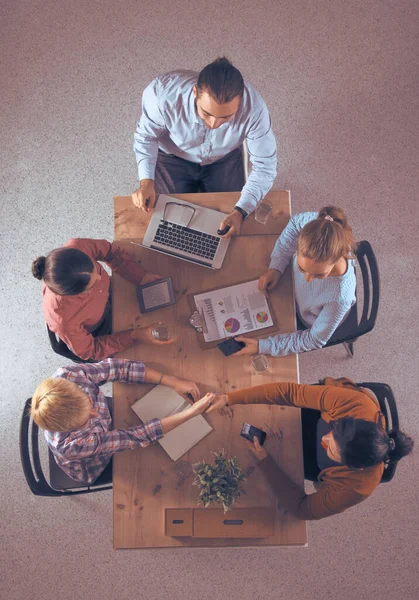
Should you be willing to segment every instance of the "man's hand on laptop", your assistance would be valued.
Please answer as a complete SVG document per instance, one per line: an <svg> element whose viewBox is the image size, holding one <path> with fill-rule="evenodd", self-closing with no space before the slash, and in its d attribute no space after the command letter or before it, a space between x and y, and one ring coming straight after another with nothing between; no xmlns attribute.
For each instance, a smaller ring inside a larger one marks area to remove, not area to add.
<svg viewBox="0 0 419 600"><path fill-rule="evenodd" d="M156 322L151 325L144 327L136 328L131 331L131 337L134 342L149 343L160 345L165 345L173 343L176 338L172 337L167 340L159 340L153 335L152 331L159 323Z"/></svg>
<svg viewBox="0 0 419 600"><path fill-rule="evenodd" d="M239 235L240 233L243 217L239 211L233 210L230 214L225 217L221 223L219 229L221 231L228 227L229 227L228 231L221 236L224 238L228 238L234 235Z"/></svg>
<svg viewBox="0 0 419 600"><path fill-rule="evenodd" d="M140 183L140 188L133 193L132 198L134 205L141 209L145 212L149 212L151 208L155 207L156 199L156 195L154 183L154 180L150 179L143 179Z"/></svg>

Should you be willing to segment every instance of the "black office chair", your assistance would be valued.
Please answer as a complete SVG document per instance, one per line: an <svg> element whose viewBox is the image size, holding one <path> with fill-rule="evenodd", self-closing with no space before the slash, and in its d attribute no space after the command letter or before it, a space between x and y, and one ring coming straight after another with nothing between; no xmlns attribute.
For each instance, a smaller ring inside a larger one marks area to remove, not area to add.
<svg viewBox="0 0 419 600"><path fill-rule="evenodd" d="M311 481L317 481L320 470L317 464L316 453L316 439L317 423L321 415L320 411L303 408L301 409L304 465L304 478ZM374 393L379 403L381 411L385 418L387 432L394 431L399 431L399 421L397 408L393 392L389 385L384 383L364 382L357 385L367 388ZM397 466L397 461L391 461L386 463L380 483L385 483L391 481L395 473Z"/></svg>
<svg viewBox="0 0 419 600"><path fill-rule="evenodd" d="M50 330L47 324L46 325L47 331L51 346L54 352L59 355L71 360L76 363L88 363L94 361L88 360L84 360L79 357L73 353L70 349L54 332Z"/></svg>
<svg viewBox="0 0 419 600"><path fill-rule="evenodd" d="M26 401L21 420L19 444L20 448L21 462L25 477L29 487L34 495L54 497L90 493L112 489L112 460L96 481L92 484L88 485L75 481L66 475L57 464L51 451L48 448L49 470L49 474L50 484L46 479L42 468L39 451L39 428L32 420L29 413L31 398Z"/></svg>
<svg viewBox="0 0 419 600"><path fill-rule="evenodd" d="M333 346L339 344L343 344L350 357L354 357L354 344L358 338L374 329L378 310L380 291L380 284L378 266L376 258L369 241L360 241L356 253L357 262L361 272L363 293L362 312L360 320L358 320L358 307L360 303L360 292L358 284L356 291L357 300L344 322L339 326L323 348ZM306 329L305 325L297 318L297 325L298 329Z"/></svg>
<svg viewBox="0 0 419 600"><path fill-rule="evenodd" d="M85 360L74 354L70 348L57 336L55 332L51 331L47 324L46 325L47 331L51 346L54 352L76 363L94 363L98 361L90 359ZM111 296L109 297L108 303L101 321L99 325L97 325L95 330L90 333L94 337L108 335L112 333L112 321Z"/></svg>

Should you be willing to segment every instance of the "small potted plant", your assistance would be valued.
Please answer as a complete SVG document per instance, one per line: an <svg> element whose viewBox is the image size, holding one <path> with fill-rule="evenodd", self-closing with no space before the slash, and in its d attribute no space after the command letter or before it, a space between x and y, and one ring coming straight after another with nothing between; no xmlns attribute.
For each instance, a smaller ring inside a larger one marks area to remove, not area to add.
<svg viewBox="0 0 419 600"><path fill-rule="evenodd" d="M197 485L200 489L198 503L207 507L211 504L217 503L222 504L225 513L230 510L237 497L246 493L241 487L241 483L246 480L246 475L238 465L238 460L236 457L226 458L224 450L211 453L214 455L214 465L202 461L192 465L195 475L195 479L192 485Z"/></svg>

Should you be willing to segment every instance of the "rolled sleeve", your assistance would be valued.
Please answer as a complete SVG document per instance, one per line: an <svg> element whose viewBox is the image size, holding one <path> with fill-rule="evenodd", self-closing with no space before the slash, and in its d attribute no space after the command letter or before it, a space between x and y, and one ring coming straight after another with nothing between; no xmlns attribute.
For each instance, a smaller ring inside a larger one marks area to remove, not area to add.
<svg viewBox="0 0 419 600"><path fill-rule="evenodd" d="M117 359L110 358L94 364L82 364L74 368L77 374L81 371L87 379L96 385L101 385L109 382L118 381L133 384L144 382L145 370L145 364L141 361L136 361L125 359Z"/></svg>
<svg viewBox="0 0 419 600"><path fill-rule="evenodd" d="M132 346L134 342L131 336L131 330L126 330L107 335L99 336L95 337L81 325L76 329L64 329L60 330L59 335L60 339L72 350L74 354L84 360L93 360L100 361Z"/></svg>
<svg viewBox="0 0 419 600"><path fill-rule="evenodd" d="M105 262L111 267L113 271L117 272L125 279L135 284L139 284L145 273L145 270L140 263L135 260L130 254L123 249L119 247L116 243L112 243L108 255Z"/></svg>
<svg viewBox="0 0 419 600"><path fill-rule="evenodd" d="M154 179L158 152L158 139L166 130L164 118L159 107L158 90L158 81L154 80L144 91L142 99L142 113L137 125L134 137L134 150L136 157L139 180L146 179Z"/></svg>
<svg viewBox="0 0 419 600"><path fill-rule="evenodd" d="M96 456L106 455L106 456L129 449L134 449L138 447L146 447L158 441L163 435L162 425L159 419L153 419L143 425L129 428L104 432L90 432L88 435L79 437L72 441L61 453L67 460L78 460Z"/></svg>
<svg viewBox="0 0 419 600"><path fill-rule="evenodd" d="M307 495L304 490L288 477L270 456L257 464L264 473L276 495L279 503L282 507L294 514L298 518L304 520L319 520L340 513L365 499L367 497L352 490L350 480L346 480L342 477L341 483L322 483L319 490L315 493Z"/></svg>
<svg viewBox="0 0 419 600"><path fill-rule="evenodd" d="M277 173L277 160L276 141L271 126L271 120L267 108L264 104L263 107L246 136L247 149L252 167L248 180L242 190L240 198L237 205L249 214L255 210L257 204L270 190Z"/></svg>

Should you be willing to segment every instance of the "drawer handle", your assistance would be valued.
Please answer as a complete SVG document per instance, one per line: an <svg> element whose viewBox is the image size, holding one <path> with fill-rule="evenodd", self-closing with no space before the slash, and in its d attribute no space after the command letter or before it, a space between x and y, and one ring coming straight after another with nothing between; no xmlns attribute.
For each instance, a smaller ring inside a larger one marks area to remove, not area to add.
<svg viewBox="0 0 419 600"><path fill-rule="evenodd" d="M243 520L241 519L231 519L229 520L227 519L223 521L224 525L241 525L243 524Z"/></svg>
<svg viewBox="0 0 419 600"><path fill-rule="evenodd" d="M177 520L172 520L172 524L183 524L184 522L184 520L176 519Z"/></svg>

